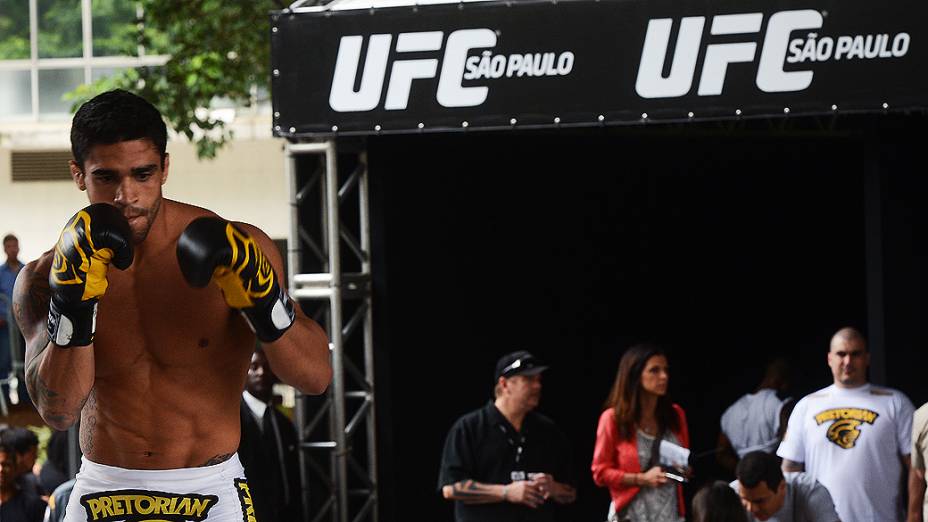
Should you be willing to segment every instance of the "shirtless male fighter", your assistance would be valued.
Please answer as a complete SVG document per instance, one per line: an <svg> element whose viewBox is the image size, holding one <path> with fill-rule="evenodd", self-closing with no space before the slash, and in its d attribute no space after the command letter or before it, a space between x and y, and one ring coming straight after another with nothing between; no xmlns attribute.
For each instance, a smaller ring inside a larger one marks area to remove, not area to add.
<svg viewBox="0 0 928 522"><path fill-rule="evenodd" d="M27 384L40 414L54 429L65 430L80 418L80 443L84 459L67 507L67 521L171 520L237 522L253 520L250 496L242 467L236 455L240 434L240 398L257 335L277 376L306 394L322 394L331 378L327 336L319 325L306 316L285 292L281 258L269 237L255 226L224 221L211 211L161 197L170 168L165 124L155 106L126 91L109 91L85 103L74 116L71 132L73 180L92 203L67 222L56 247L22 269L14 290L14 313L26 340Z"/></svg>

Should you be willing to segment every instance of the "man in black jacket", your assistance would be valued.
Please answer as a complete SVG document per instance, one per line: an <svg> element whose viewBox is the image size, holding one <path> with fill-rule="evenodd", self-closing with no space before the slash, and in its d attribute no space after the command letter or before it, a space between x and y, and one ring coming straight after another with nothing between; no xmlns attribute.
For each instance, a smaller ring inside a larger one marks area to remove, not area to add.
<svg viewBox="0 0 928 522"><path fill-rule="evenodd" d="M259 346L252 357L241 404L242 437L238 452L248 478L257 520L264 522L288 522L302 519L302 514L297 432L291 420L274 406L273 384L279 381L271 369L263 349Z"/></svg>

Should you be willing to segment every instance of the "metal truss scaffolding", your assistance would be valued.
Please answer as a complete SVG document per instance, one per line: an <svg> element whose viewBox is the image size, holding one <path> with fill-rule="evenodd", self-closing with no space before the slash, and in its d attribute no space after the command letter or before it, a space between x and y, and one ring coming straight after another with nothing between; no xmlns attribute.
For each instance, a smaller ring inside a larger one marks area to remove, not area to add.
<svg viewBox="0 0 928 522"><path fill-rule="evenodd" d="M329 335L333 376L332 384L324 397L298 396L295 418L299 433L302 494L306 511L304 520L318 522L330 517L333 522L377 522L377 472L370 258L369 186L365 152L362 147L351 148L332 141L287 144L287 174L290 188L291 224L288 240L288 265L291 295L298 300L306 313L325 325Z"/></svg>

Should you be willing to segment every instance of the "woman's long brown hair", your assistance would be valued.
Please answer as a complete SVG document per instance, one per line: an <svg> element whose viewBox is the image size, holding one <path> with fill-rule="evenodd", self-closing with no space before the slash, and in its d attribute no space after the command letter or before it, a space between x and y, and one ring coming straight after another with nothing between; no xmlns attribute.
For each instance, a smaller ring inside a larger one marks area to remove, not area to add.
<svg viewBox="0 0 928 522"><path fill-rule="evenodd" d="M615 418L620 437L624 439L631 439L634 435L636 427L641 418L641 377L647 362L650 358L658 355L666 357L662 349L656 346L645 344L640 344L631 347L623 355L620 361L615 381L604 406L615 410ZM655 415L660 432L669 429L675 432L680 430L679 420L672 406L669 394L658 397Z"/></svg>

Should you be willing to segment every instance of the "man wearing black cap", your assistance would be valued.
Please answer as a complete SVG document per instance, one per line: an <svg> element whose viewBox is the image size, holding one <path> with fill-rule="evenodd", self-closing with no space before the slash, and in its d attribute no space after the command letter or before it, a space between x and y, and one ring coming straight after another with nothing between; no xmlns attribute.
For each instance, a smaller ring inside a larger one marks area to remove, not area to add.
<svg viewBox="0 0 928 522"><path fill-rule="evenodd" d="M529 352L519 351L501 357L496 366L495 399L482 408L462 416L451 428L445 443L438 486L444 498L454 501L456 522L529 521L555 521L554 504L570 504L576 499L576 491L570 484L570 452L566 438L550 419L534 411L541 398L541 373L547 368Z"/></svg>

